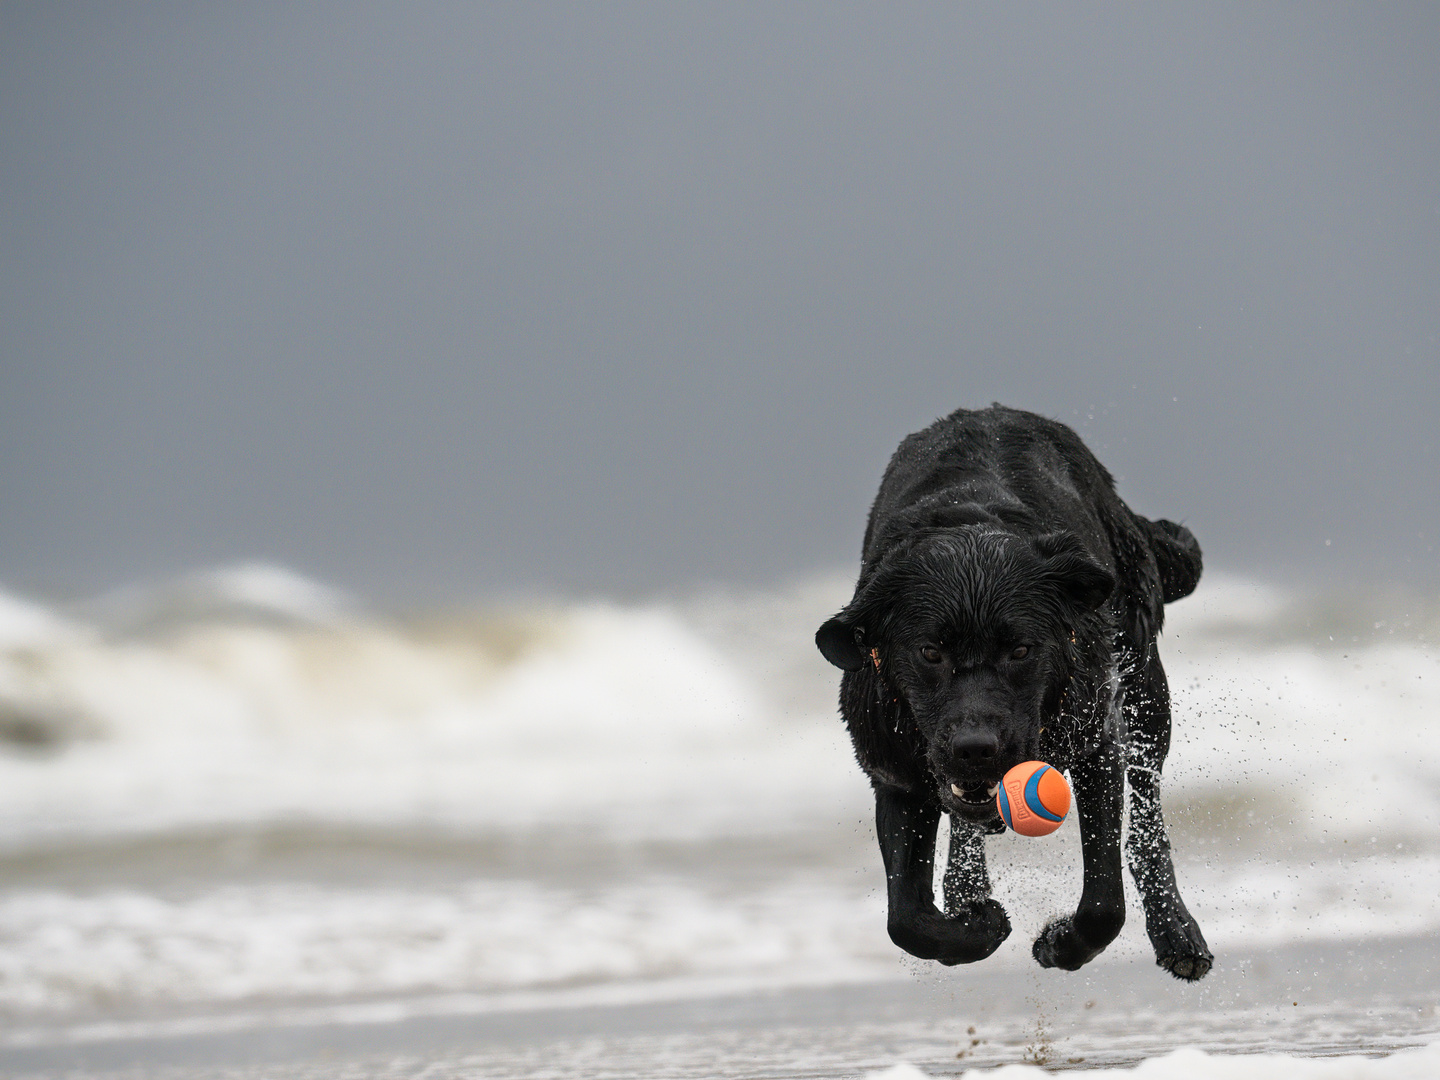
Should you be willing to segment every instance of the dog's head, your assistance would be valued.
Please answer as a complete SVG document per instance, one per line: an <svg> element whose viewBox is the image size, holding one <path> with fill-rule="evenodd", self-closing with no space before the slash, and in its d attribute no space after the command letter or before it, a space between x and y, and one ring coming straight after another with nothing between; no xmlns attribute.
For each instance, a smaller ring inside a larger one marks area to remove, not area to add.
<svg viewBox="0 0 1440 1080"><path fill-rule="evenodd" d="M1043 725L1056 714L1073 666L1075 628L1089 625L1114 588L1114 577L1092 559L1076 536L1062 532L1029 540L987 525L921 531L891 553L867 575L850 605L820 627L815 639L823 655L840 668L855 671L870 663L908 706L926 743L925 753L943 807L975 821L994 817L994 787L1011 766L1038 756Z"/></svg>

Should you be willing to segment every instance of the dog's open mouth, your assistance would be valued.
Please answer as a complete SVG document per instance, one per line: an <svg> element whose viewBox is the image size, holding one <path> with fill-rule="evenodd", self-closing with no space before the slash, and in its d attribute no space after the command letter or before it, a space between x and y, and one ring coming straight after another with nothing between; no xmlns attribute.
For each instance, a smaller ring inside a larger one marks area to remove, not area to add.
<svg viewBox="0 0 1440 1080"><path fill-rule="evenodd" d="M999 782L975 781L963 784L956 782L951 782L950 787L951 792L959 802L968 806L979 807L993 802L998 792Z"/></svg>

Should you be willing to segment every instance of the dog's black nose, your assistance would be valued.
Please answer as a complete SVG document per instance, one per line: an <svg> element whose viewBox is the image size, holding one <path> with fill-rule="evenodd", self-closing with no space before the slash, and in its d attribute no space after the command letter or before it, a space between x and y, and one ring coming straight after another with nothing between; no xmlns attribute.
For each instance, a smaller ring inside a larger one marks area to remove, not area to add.
<svg viewBox="0 0 1440 1080"><path fill-rule="evenodd" d="M992 764L998 753L1000 743L994 734L982 732L971 731L954 734L950 742L950 747L953 758L957 761L972 766L986 766Z"/></svg>

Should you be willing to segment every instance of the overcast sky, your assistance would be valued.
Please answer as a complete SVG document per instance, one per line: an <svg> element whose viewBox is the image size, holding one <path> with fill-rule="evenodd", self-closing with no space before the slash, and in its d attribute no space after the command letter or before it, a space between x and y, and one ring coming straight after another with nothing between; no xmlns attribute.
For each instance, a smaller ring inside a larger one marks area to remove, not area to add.
<svg viewBox="0 0 1440 1080"><path fill-rule="evenodd" d="M633 4L59 4L6 2L0 14L0 574L7 587L61 596L241 558L270 558L374 597L433 599L529 590L635 591L705 580L761 582L855 562L867 505L896 441L953 408L1001 401L1072 422L1116 475L1135 510L1188 521L1215 566L1272 577L1440 585L1440 452L1440 4L1041 5Z"/></svg>

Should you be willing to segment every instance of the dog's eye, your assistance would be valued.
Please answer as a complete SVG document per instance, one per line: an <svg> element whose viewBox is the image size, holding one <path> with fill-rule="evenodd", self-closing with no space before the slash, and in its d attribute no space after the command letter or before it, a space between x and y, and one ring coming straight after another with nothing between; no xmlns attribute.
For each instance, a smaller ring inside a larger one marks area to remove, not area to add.
<svg viewBox="0 0 1440 1080"><path fill-rule="evenodd" d="M1029 646L1021 645L1013 649L1010 655L1010 659L1015 660L1023 660L1029 653Z"/></svg>
<svg viewBox="0 0 1440 1080"><path fill-rule="evenodd" d="M925 646L920 649L920 653L923 659L929 663L934 664L938 663L943 659L939 649L933 646Z"/></svg>

